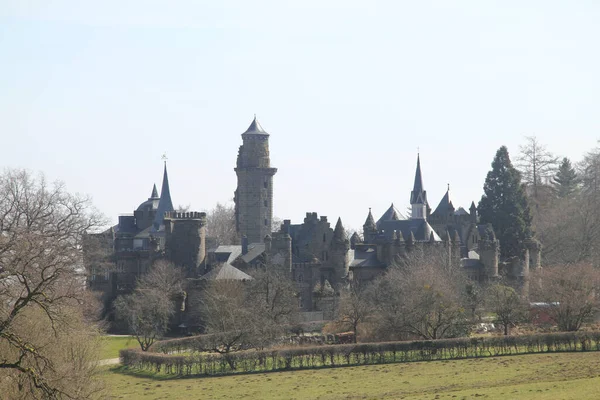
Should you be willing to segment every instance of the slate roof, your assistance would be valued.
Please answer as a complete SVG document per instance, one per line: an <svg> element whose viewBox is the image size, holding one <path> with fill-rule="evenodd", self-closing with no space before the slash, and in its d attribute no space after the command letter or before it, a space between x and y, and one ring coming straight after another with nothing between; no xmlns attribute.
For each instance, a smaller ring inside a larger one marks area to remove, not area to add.
<svg viewBox="0 0 600 400"><path fill-rule="evenodd" d="M381 225L381 229L386 237L390 240L393 236L395 231L401 230L400 231L405 239L407 239L413 234L416 241L429 241L432 233L435 241L441 241L441 239L425 219L411 219L409 220L382 221Z"/></svg>
<svg viewBox="0 0 600 400"><path fill-rule="evenodd" d="M154 230L159 230L160 226L162 225L164 220L164 216L166 212L174 211L174 209L171 198L169 186L167 170L165 161L164 169L162 186L161 191L160 198L155 218L153 224Z"/></svg>
<svg viewBox="0 0 600 400"><path fill-rule="evenodd" d="M253 278L249 275L227 263L226 263L212 269L212 270L200 277L200 279L212 281L217 280L252 280Z"/></svg>
<svg viewBox="0 0 600 400"><path fill-rule="evenodd" d="M255 243L249 245L247 253L241 256L241 259L247 264L251 262L264 253L265 249L265 244Z"/></svg>
<svg viewBox="0 0 600 400"><path fill-rule="evenodd" d="M243 134L250 134L269 135L262 127L258 121L255 114L253 121L248 128Z"/></svg>
<svg viewBox="0 0 600 400"><path fill-rule="evenodd" d="M157 210L159 203L160 198L159 197L157 192L156 185L154 184L151 195L152 196L139 205L136 211L149 210Z"/></svg>
<svg viewBox="0 0 600 400"><path fill-rule="evenodd" d="M469 215L469 211L468 213L463 207L459 207L454 213L454 215L460 216L465 215Z"/></svg>
<svg viewBox="0 0 600 400"><path fill-rule="evenodd" d="M440 214L441 215L447 215L450 210L454 210L454 207L451 200L450 201L449 188L432 214L431 213L432 216Z"/></svg>
<svg viewBox="0 0 600 400"><path fill-rule="evenodd" d="M376 228L376 226L371 210L371 208L369 208L369 212L366 220L364 224L364 226L374 228Z"/></svg>
<svg viewBox="0 0 600 400"><path fill-rule="evenodd" d="M397 209L394 205L393 202L390 207L386 211L379 219L376 224L377 229L380 229L382 220L383 221L400 220L404 220L405 218Z"/></svg>
<svg viewBox="0 0 600 400"><path fill-rule="evenodd" d="M358 248L351 252L350 267L355 268L376 268L385 267L386 265L381 262L377 259L376 250L372 248Z"/></svg>

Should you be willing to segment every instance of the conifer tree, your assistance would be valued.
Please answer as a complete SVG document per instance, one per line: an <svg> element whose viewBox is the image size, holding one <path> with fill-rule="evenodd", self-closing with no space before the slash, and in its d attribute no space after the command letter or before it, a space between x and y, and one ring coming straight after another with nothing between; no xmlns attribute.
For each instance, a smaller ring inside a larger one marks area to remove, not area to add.
<svg viewBox="0 0 600 400"><path fill-rule="evenodd" d="M565 157L562 161L556 174L553 180L555 191L558 197L562 198L569 197L577 191L579 183L579 178L569 159Z"/></svg>
<svg viewBox="0 0 600 400"><path fill-rule="evenodd" d="M524 240L532 235L531 226L532 220L528 203L524 191L519 171L515 169L511 163L507 148L503 145L497 152L492 164L492 169L487 175L484 186L484 194L479 202L478 211L482 224L492 223L497 237L500 241L501 255L504 259L513 256L520 256L524 247Z"/></svg>

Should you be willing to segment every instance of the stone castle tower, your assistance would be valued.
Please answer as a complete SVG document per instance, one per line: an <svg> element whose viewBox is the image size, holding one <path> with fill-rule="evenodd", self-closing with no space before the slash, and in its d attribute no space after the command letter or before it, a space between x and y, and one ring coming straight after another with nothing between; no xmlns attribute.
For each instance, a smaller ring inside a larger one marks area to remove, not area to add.
<svg viewBox="0 0 600 400"><path fill-rule="evenodd" d="M255 117L248 129L242 134L243 144L240 146L235 170L238 182L234 197L237 233L242 237L246 236L249 243L262 243L266 235L270 234L273 215L273 177L278 170L270 167L269 146L268 142L269 134L265 132Z"/></svg>
<svg viewBox="0 0 600 400"><path fill-rule="evenodd" d="M164 217L165 235L165 254L168 259L178 266L186 268L193 274L204 273L206 254L206 212L180 212L172 211L166 213Z"/></svg>

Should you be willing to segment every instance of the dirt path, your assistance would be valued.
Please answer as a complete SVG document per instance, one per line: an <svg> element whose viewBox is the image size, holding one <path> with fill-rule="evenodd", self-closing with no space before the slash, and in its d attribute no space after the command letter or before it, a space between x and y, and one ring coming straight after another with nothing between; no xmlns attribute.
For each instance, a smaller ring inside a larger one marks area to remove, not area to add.
<svg viewBox="0 0 600 400"><path fill-rule="evenodd" d="M114 358L112 359L108 359L100 360L98 365L103 366L112 365L116 365L120 363L120 358Z"/></svg>

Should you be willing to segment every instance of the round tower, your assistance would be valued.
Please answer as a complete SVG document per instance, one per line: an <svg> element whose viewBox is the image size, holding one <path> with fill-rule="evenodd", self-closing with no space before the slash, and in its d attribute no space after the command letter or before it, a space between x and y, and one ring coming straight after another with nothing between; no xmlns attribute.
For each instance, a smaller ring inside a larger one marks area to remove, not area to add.
<svg viewBox="0 0 600 400"><path fill-rule="evenodd" d="M206 213L202 212L177 212L173 211L165 214L164 220L165 226L165 249L168 259L178 266L183 266L193 272L199 271L204 265L206 254Z"/></svg>
<svg viewBox="0 0 600 400"><path fill-rule="evenodd" d="M243 142L239 149L235 171L238 182L234 197L236 221L236 227L240 236L246 235L250 243L261 243L266 235L271 233L271 227L273 215L273 177L278 170L270 167L269 146L269 135L261 126L255 117L249 128L241 135Z"/></svg>

